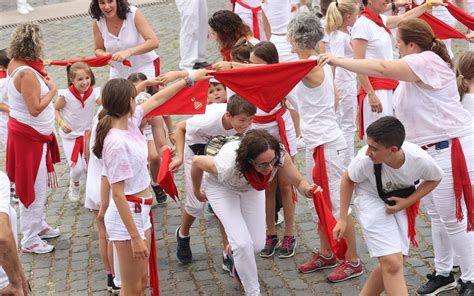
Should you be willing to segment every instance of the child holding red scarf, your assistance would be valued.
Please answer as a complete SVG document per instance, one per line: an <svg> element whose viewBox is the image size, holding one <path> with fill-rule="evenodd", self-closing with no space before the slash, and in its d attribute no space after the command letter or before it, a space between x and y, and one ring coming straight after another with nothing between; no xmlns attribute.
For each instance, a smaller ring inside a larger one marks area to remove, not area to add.
<svg viewBox="0 0 474 296"><path fill-rule="evenodd" d="M55 116L60 128L59 133L61 137L65 154L70 170L69 200L76 202L80 199L80 179L86 169L84 154L84 132L91 126L94 115L94 109L95 103L100 103L100 88L93 88L95 82L95 78L93 72L87 64L80 62L67 67L69 88L63 90L59 90L59 96L55 103Z"/></svg>

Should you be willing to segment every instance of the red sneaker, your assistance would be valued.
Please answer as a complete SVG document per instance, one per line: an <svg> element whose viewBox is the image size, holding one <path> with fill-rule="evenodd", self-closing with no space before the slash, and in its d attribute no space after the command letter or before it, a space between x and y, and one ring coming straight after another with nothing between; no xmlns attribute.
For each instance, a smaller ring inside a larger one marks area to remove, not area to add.
<svg viewBox="0 0 474 296"><path fill-rule="evenodd" d="M329 281L334 283L343 281L362 275L363 271L363 268L361 263L359 259L357 265L354 266L354 265L347 261L343 261L334 271L329 274L327 278Z"/></svg>
<svg viewBox="0 0 474 296"><path fill-rule="evenodd" d="M319 270L336 267L337 265L336 258L333 254L330 258L327 258L322 255L321 255L319 251L313 251L313 255L311 259L298 267L299 272L304 273L308 273L313 272Z"/></svg>

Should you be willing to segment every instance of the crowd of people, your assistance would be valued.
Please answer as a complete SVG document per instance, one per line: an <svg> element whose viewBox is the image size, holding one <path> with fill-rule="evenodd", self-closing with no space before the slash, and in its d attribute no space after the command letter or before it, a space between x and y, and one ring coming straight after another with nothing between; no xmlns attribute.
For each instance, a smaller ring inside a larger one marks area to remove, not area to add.
<svg viewBox="0 0 474 296"><path fill-rule="evenodd" d="M55 251L50 239L60 236L62 232L46 223L45 206L49 188L58 187L54 166L64 154L70 173L68 197L73 203L81 200L81 186L85 186L84 206L94 213L99 239L99 251L104 267L105 290L122 295L142 295L149 285L152 295L159 294L156 255L152 203L166 203L169 184L159 182L161 171L170 177L184 165L184 197L180 224L176 231L176 259L181 265L192 264L193 258L190 229L208 208L219 222L222 241L222 269L241 284L246 295L260 295L256 254L263 258L291 258L297 251L295 208L298 194L308 200L321 245L297 270L303 274L333 268L326 278L333 283L361 276L365 271L357 251L355 225L359 223L370 256L378 262L359 293L363 295L408 295L403 266L411 245L417 246L415 224L421 201L431 220L435 270L417 290L418 295L433 295L458 287L459 296L474 295L474 85L474 51L467 51L454 58L450 41L440 39L425 13L450 14L443 0L429 0L419 3L361 0L313 1L311 12L305 0L234 0L228 9L209 13L206 0L175 0L181 22L179 70L160 74L159 39L140 9L123 0L90 0L95 58L62 62L67 68L68 87L60 90L44 66L61 62L44 62L44 41L40 25L31 23L17 25L7 49L0 51L0 140L6 148L6 174L0 171L0 294L29 295L29 286L17 255L16 211L10 206L11 197L18 197L22 253L42 254ZM190 117L173 125L172 115L182 114L169 106L185 99L185 92L192 93ZM210 65L205 59L208 38L214 41L223 60ZM110 66L109 80L98 88L91 66ZM262 81L295 68L302 69L268 87ZM474 24L472 0L456 2ZM295 164L295 156L304 149L304 175ZM275 230L283 208L284 234L280 239ZM206 86L205 113L199 100L202 85ZM453 276L453 267L460 266L459 280ZM173 157L168 164L164 160L171 147ZM464 38L473 42L472 35L465 31ZM280 98L278 88L289 89ZM61 152L55 134L60 135Z"/></svg>

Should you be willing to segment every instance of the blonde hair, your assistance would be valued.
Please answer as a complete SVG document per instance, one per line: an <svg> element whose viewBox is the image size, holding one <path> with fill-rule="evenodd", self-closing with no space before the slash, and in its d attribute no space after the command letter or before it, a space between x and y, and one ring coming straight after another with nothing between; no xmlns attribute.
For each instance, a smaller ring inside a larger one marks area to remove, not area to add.
<svg viewBox="0 0 474 296"><path fill-rule="evenodd" d="M460 96L462 101L464 94L468 92L469 88L468 80L474 79L474 52L472 51L465 52L459 57L456 69L457 83Z"/></svg>
<svg viewBox="0 0 474 296"><path fill-rule="evenodd" d="M330 3L327 10L325 20L325 31L329 34L341 28L344 20L343 17L348 14L352 14L356 12L357 7L356 6L356 2L353 0L339 0Z"/></svg>
<svg viewBox="0 0 474 296"><path fill-rule="evenodd" d="M75 63L67 66L66 70L67 70L68 85L72 85L74 79L76 75L76 71L80 70L84 70L87 74L88 73L91 79L91 86L95 86L95 76L91 69L89 65L83 62L77 62Z"/></svg>
<svg viewBox="0 0 474 296"><path fill-rule="evenodd" d="M24 24L18 25L14 32L12 34L10 40L10 44L8 50L8 54L10 58L17 58L34 61L40 60L43 54L43 48L44 44L43 40L43 36L39 25L32 23L26 23Z"/></svg>

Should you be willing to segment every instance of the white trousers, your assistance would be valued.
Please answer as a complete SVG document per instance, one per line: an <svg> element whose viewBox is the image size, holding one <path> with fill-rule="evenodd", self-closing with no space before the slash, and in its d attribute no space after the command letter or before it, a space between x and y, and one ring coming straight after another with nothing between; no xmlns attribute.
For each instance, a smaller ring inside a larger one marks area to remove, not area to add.
<svg viewBox="0 0 474 296"><path fill-rule="evenodd" d="M253 15L251 10L244 7L237 3L235 3L235 8L234 12L242 19L243 23L249 26L255 37L255 34L253 26ZM261 9L258 13L258 19L260 35L259 41L265 41L267 40L264 29L263 25L262 16L262 12Z"/></svg>
<svg viewBox="0 0 474 296"><path fill-rule="evenodd" d="M179 12L181 21L180 40L180 55L181 59L179 65L180 69L192 69L196 62L204 62L206 55L206 49L208 30L208 15L207 0L175 0Z"/></svg>
<svg viewBox="0 0 474 296"><path fill-rule="evenodd" d="M194 194L191 176L191 170L192 162L194 154L187 144L185 144L184 153L184 162L185 184L185 193L186 197L185 204L185 209L186 213L187 213L195 218L201 217L204 211L206 203L204 202L200 202ZM204 178L202 182L207 182Z"/></svg>
<svg viewBox="0 0 474 296"><path fill-rule="evenodd" d="M48 227L48 225L45 220L45 204L47 195L48 181L46 163L46 143L43 147L42 157L40 163L34 186L35 196L35 200L26 208L21 202L19 203L20 215L20 230L23 236L21 243L22 247L29 247L36 243L41 243L41 239L38 235L41 231Z"/></svg>
<svg viewBox="0 0 474 296"><path fill-rule="evenodd" d="M338 106L336 113L338 120L339 125L343 133L344 138L346 142L348 150L348 155L346 163L344 163L346 168L354 157L355 153L355 146L354 141L356 130L357 108L357 89L356 80L343 81L339 80L335 80L335 84L340 98Z"/></svg>
<svg viewBox="0 0 474 296"><path fill-rule="evenodd" d="M461 278L464 282L469 281L474 281L474 233L466 231L466 221L467 217L465 204L462 196L462 206L464 218L461 222L457 222L456 215L455 197L453 187L452 169L451 160L451 147L441 150L437 150L433 147L428 148L428 152L437 162L444 172L441 183L427 196L423 199L423 203L431 219L433 245L435 257L435 268L437 272L444 273L449 273L452 269L454 256L460 259L458 260L461 270ZM468 167L471 182L474 183L474 135L461 138L460 139Z"/></svg>
<svg viewBox="0 0 474 296"><path fill-rule="evenodd" d="M383 109L382 113L372 112L371 107L369 103L368 96L366 95L363 102L363 117L364 135L368 126L375 121L380 118L386 116L393 116L394 112L393 111L393 105L392 101L393 91L391 90L375 90L375 93L381 102ZM366 136L363 137L366 138Z"/></svg>
<svg viewBox="0 0 474 296"><path fill-rule="evenodd" d="M17 5L17 8L21 8L20 7L27 4L27 0L18 0L16 1Z"/></svg>
<svg viewBox="0 0 474 296"><path fill-rule="evenodd" d="M221 184L209 180L205 185L204 190L214 212L223 225L229 241L233 254L235 267L237 271L245 290L246 295L259 295L260 292L255 254L259 252L264 248L266 235L265 210L265 191L248 190L239 192L239 191L232 190Z"/></svg>
<svg viewBox="0 0 474 296"><path fill-rule="evenodd" d="M71 159L71 155L75 144L75 139L69 139L61 137L64 151L70 171L70 177L71 181L75 182L79 182L79 181L81 177L85 172L86 164L84 156L84 154L79 154L78 160L74 166L72 167Z"/></svg>

